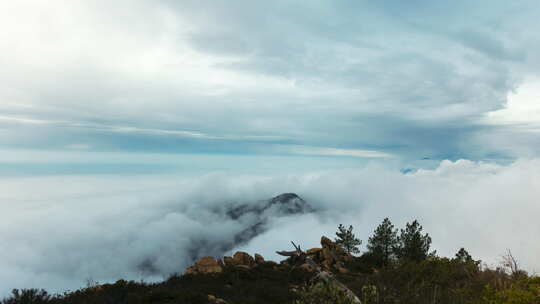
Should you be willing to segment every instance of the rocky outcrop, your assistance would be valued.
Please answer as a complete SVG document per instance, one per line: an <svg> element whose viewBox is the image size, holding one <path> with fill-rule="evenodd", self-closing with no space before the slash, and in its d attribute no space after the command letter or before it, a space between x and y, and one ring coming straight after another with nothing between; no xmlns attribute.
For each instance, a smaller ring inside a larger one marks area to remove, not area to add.
<svg viewBox="0 0 540 304"><path fill-rule="evenodd" d="M231 267L242 270L250 270L258 266L263 264L275 266L277 263L270 261L265 261L264 257L259 254L255 254L255 258L245 252L237 251L232 257L228 256L224 256L222 260L217 260L212 257L205 257L198 260L191 266L187 268L184 273L187 274L195 274L218 273L222 272L224 268Z"/></svg>
<svg viewBox="0 0 540 304"><path fill-rule="evenodd" d="M312 248L304 252L303 252L298 249L296 251L288 252L287 251L277 252L278 254L290 257L281 263L285 265L295 266L308 271L315 271L314 266L319 267L324 271L346 273L349 271L345 268L345 262L352 260L353 256L349 254L339 245L332 241L324 235L321 239L321 248ZM314 265L309 265L308 260L313 262Z"/></svg>
<svg viewBox="0 0 540 304"><path fill-rule="evenodd" d="M310 251L309 255L293 242L291 242L295 249L294 251L277 251L276 253L283 256L287 256L289 258L282 264L291 265L299 264L298 268L315 273L314 277L311 279L313 283L317 281L321 281L325 284L330 285L342 291L352 303L362 304L359 298L345 285L338 281L331 271L336 270L341 273L346 273L349 271L343 267L343 262L354 257L346 253L340 246L323 236L321 239L322 248L315 248Z"/></svg>
<svg viewBox="0 0 540 304"><path fill-rule="evenodd" d="M214 259L216 258L211 257L207 256L209 257L203 257L196 261L193 265L189 267L185 270L185 274L197 274L195 273L203 274L216 273L220 273L224 270L219 260Z"/></svg>
<svg viewBox="0 0 540 304"><path fill-rule="evenodd" d="M344 268L345 262L352 260L353 256L349 254L339 245L332 241L327 237L323 236L320 241L322 248L313 248L307 251L306 254L311 257L312 260L321 266L324 270L331 271L337 271L345 274L348 270Z"/></svg>
<svg viewBox="0 0 540 304"><path fill-rule="evenodd" d="M308 271L315 271L314 266L306 262L308 258L324 271L333 272L346 273L350 272L345 267L345 263L353 259L353 256L349 254L339 245L324 236L320 238L321 248L311 248L301 255L293 254L289 252L277 252L283 255L289 255L287 259L281 262L281 265L288 267L290 266L299 268ZM261 265L268 265L277 266L277 263L270 261L266 261L263 256L255 253L254 257L243 251L236 251L233 256L225 256L222 260L217 260L212 257L204 257L198 260L191 266L186 269L185 274L221 273L225 268L229 267L248 271Z"/></svg>

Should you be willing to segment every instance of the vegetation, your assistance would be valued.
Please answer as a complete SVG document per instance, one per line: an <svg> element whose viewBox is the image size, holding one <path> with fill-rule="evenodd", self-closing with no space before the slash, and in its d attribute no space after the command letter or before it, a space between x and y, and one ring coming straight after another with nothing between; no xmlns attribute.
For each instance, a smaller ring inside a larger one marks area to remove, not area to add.
<svg viewBox="0 0 540 304"><path fill-rule="evenodd" d="M332 285L324 282L320 282L318 283L307 287L299 292L299 299L294 302L294 304L325 304L329 303L338 304L354 304L354 302L343 290L339 289Z"/></svg>
<svg viewBox="0 0 540 304"><path fill-rule="evenodd" d="M422 235L422 227L416 220L411 223L407 223L405 229L401 229L401 233L397 240L397 246L395 250L396 255L399 259L417 262L420 262L424 260L428 257L430 245L431 245L431 238L428 234Z"/></svg>
<svg viewBox="0 0 540 304"><path fill-rule="evenodd" d="M367 250L368 248L368 253L372 258L374 262L377 266L385 266L389 265L390 261L395 258L395 250L398 246L397 229L394 229L394 225L390 221L388 218L385 218L381 224L376 228L373 235L368 239Z"/></svg>
<svg viewBox="0 0 540 304"><path fill-rule="evenodd" d="M510 251L503 256L500 267L493 269L484 265L462 247L452 258L438 256L430 251L431 239L418 222L407 223L405 228L398 231L388 219L384 219L368 240L367 251L361 255L350 259L345 265L348 272L336 272L335 277L357 295L364 304L540 304L540 277L530 276L522 269ZM271 303L288 304L319 304L350 303L350 299L345 296L342 291L324 283L313 281L314 274L301 267L294 267L284 264L275 265L268 263L249 270L226 267L222 273L206 274L174 275L162 283L146 283L120 280L112 284L95 285L61 295L50 295L38 289L14 290L12 295L0 302L2 304L63 304L80 303L84 304L163 303L187 303L191 304L218 303L209 301L209 294L223 299L230 304ZM347 230L341 224L337 234L340 240L355 239L351 226Z"/></svg>
<svg viewBox="0 0 540 304"><path fill-rule="evenodd" d="M46 290L40 289L42 290L34 289L25 289L21 290L15 289L12 292L12 296L6 299L1 302L3 304L40 304L51 303L54 298L45 291Z"/></svg>
<svg viewBox="0 0 540 304"><path fill-rule="evenodd" d="M337 238L335 238L335 242L342 247L347 253L351 254L355 253L359 253L360 251L358 247L361 245L362 241L356 238L352 232L353 228L352 224L347 230L342 224L340 224L336 233Z"/></svg>

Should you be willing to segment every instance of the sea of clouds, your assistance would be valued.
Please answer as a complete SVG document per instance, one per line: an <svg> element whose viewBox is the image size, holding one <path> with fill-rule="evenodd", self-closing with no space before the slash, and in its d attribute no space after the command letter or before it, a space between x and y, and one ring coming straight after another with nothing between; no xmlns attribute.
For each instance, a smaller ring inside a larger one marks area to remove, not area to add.
<svg viewBox="0 0 540 304"><path fill-rule="evenodd" d="M332 236L338 224L353 225L356 234L365 241L384 217L388 217L399 227L417 218L433 239L433 247L439 254L451 256L461 247L465 247L476 259L481 259L489 265L496 265L502 255L510 248L524 268L531 272L540 270L538 234L540 230L540 202L540 159L522 159L507 165L460 160L455 162L443 161L435 168L405 173L373 163L361 168L272 176L213 173L194 178L171 175L80 175L0 177L0 294L5 295L13 288L43 288L56 292L84 287L88 281L107 282L123 278L149 281L160 280L175 272L181 272L196 256L229 254L237 249L260 253L269 259L279 259L274 250L291 249L291 239L305 248L317 246L321 235ZM319 210L314 213L269 219L269 229L249 242L223 252L222 244L244 230L249 223L249 218L238 221L226 218L218 212L224 204L253 203L285 192L295 192Z"/></svg>

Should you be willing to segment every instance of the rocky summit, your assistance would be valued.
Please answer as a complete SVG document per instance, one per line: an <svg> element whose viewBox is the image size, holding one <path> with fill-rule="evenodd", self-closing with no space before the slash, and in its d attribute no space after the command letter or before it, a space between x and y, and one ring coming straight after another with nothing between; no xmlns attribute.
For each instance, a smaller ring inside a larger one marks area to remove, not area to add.
<svg viewBox="0 0 540 304"><path fill-rule="evenodd" d="M345 252L342 247L324 236L321 238L321 247L308 249L305 253L305 256L291 256L279 263L265 260L263 256L257 253L253 257L244 251L238 251L232 256L225 256L221 259L217 259L213 257L203 257L197 260L193 265L186 268L184 274L198 274L221 273L227 267L245 270L251 270L262 265L278 267L282 266L299 268L309 272L315 271L316 266L325 271L330 272L348 273L349 271L344 265L353 259L353 256ZM306 262L307 259L312 260L317 266L311 265Z"/></svg>

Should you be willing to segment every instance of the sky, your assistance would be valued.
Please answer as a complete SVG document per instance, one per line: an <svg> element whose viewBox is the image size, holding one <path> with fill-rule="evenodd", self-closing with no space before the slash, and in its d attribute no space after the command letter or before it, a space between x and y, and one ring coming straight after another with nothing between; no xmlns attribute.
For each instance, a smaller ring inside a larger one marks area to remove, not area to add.
<svg viewBox="0 0 540 304"><path fill-rule="evenodd" d="M79 288L88 277L110 281L124 277L150 279L132 267L158 248L168 248L157 265L162 274L178 271L189 263L183 246L198 236L209 240L228 237L241 226L213 224L200 235L194 227L204 224L204 215L175 210L172 206L218 206L227 200L253 202L285 192L296 192L326 211L297 219L275 219L274 229L244 247L250 251L262 246L268 255L301 223L310 229L308 242L315 245L319 234L330 234L340 221L349 220L365 237L384 216L391 216L401 224L420 217L442 252L450 255L458 246L472 246L480 258L493 262L510 246L531 272L540 269L540 262L532 255L533 237L540 229L532 215L538 211L540 136L540 5L535 1L299 1L132 1L20 1L0 2L0 223L0 247L13 248L12 254L0 249L0 265L8 269L13 283L0 284L0 295L13 287ZM108 264L115 255L131 256L114 267ZM179 230L188 235L170 246ZM350 208L355 216L338 215ZM223 236L211 231L223 229Z"/></svg>

